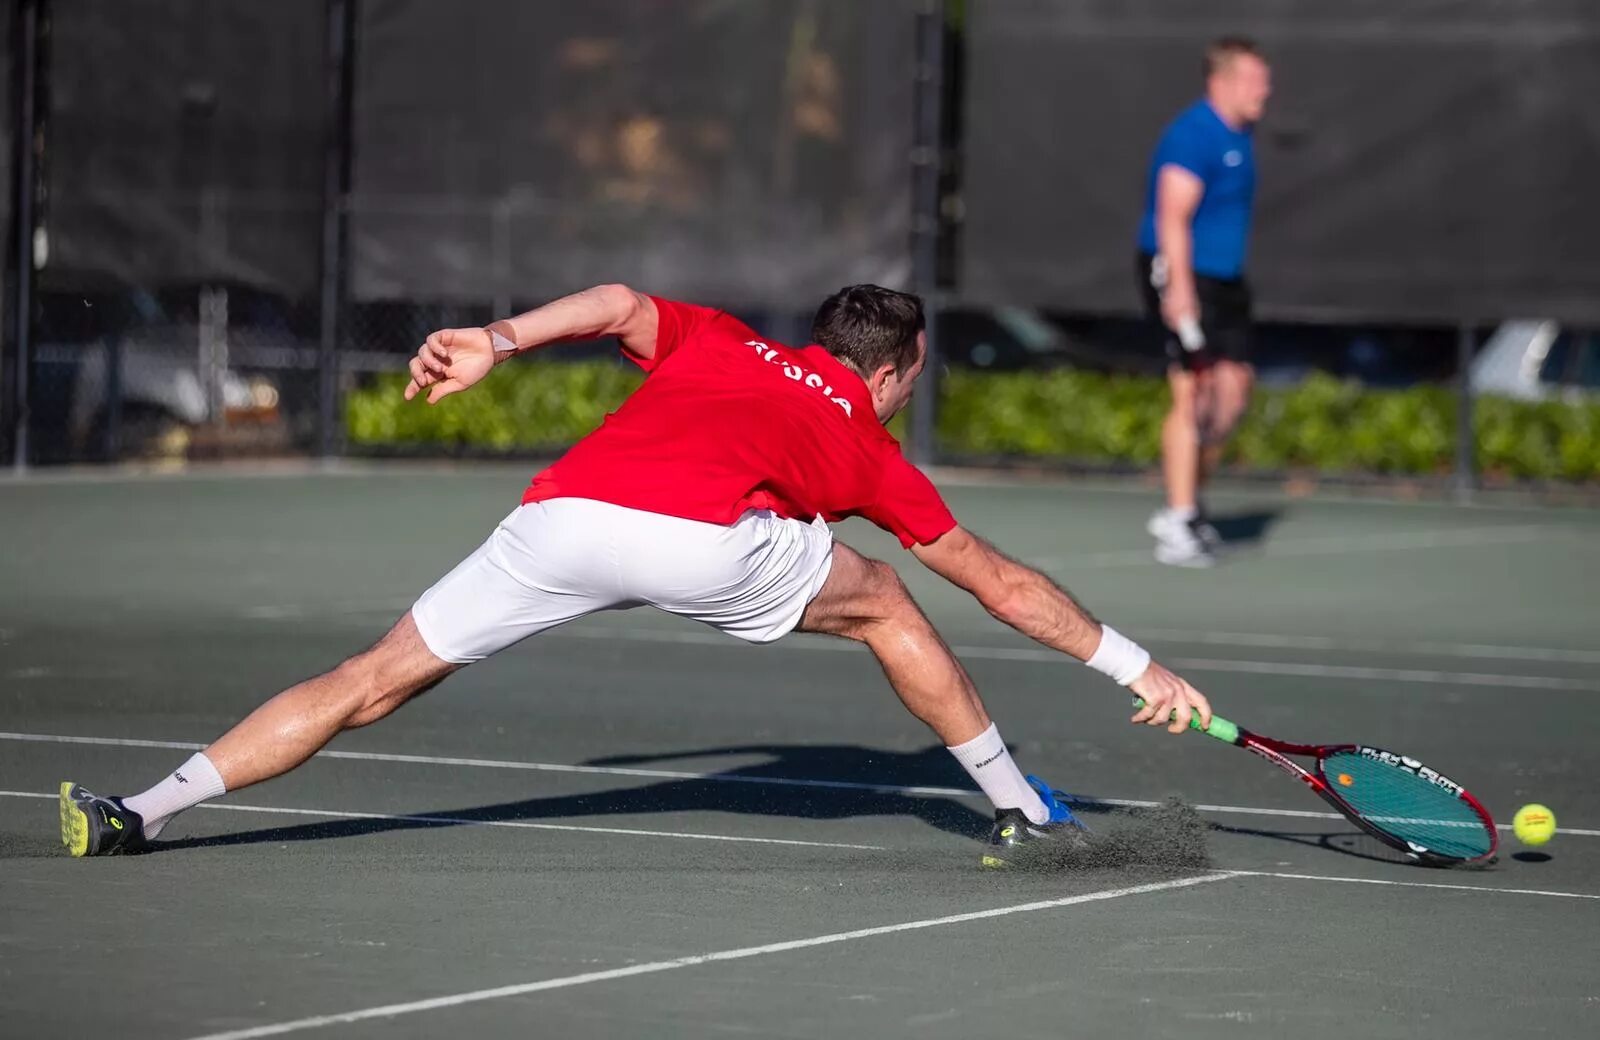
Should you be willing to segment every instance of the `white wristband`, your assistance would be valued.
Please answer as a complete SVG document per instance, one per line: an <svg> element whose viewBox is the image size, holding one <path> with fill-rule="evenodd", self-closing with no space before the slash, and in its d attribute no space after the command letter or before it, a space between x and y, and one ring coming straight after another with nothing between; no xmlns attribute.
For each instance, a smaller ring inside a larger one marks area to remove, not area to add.
<svg viewBox="0 0 1600 1040"><path fill-rule="evenodd" d="M1151 662L1151 655L1143 648L1108 625L1102 624L1102 636L1099 647L1086 662L1087 666L1108 676L1121 685L1128 686L1143 676Z"/></svg>
<svg viewBox="0 0 1600 1040"><path fill-rule="evenodd" d="M1193 316L1186 316L1179 320L1176 331L1179 339L1185 350L1189 352L1195 352L1204 348L1206 344L1205 336L1198 321Z"/></svg>

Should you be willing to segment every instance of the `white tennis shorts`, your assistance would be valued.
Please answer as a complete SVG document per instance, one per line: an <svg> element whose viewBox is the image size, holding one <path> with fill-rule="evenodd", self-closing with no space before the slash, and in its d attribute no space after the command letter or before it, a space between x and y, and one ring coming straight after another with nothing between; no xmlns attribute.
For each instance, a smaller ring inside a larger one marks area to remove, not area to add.
<svg viewBox="0 0 1600 1040"><path fill-rule="evenodd" d="M479 661L527 637L597 611L647 605L697 620L752 643L773 642L793 629L829 575L832 559L832 533L820 518L810 524L761 510L748 511L731 526L698 522L585 499L561 498L524 505L512 512L472 554L420 597L411 610L422 638L434 655L453 664Z"/></svg>

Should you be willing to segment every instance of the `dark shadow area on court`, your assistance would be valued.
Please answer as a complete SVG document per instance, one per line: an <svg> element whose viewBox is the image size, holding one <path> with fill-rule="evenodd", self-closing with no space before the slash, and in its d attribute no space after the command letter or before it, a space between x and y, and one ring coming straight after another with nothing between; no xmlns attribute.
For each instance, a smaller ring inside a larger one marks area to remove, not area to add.
<svg viewBox="0 0 1600 1040"><path fill-rule="evenodd" d="M156 843L152 851L276 842L324 840L411 829L495 822L586 819L658 813L714 812L806 819L842 819L860 816L911 816L945 832L974 839L986 836L993 817L953 798L849 786L884 782L882 777L894 777L893 786L965 787L965 778L944 747L935 745L910 753L846 745L760 745L702 749L648 756L612 756L583 763L596 766L635 767L664 760L759 754L770 756L767 761L704 778L676 779L594 793L535 798L450 810L427 811L394 819L335 820ZM864 830L857 840L872 845L872 832ZM805 779L818 775L839 778L828 782Z"/></svg>
<svg viewBox="0 0 1600 1040"><path fill-rule="evenodd" d="M1227 547L1242 549L1258 548L1265 542L1270 529L1284 516L1286 509L1259 509L1255 510L1209 515L1208 519L1221 537Z"/></svg>
<svg viewBox="0 0 1600 1040"><path fill-rule="evenodd" d="M1262 838L1322 849L1363 860L1427 869L1480 870L1492 866L1496 860L1481 864L1466 864L1448 865L1418 861L1359 830L1349 830L1293 832L1230 826L1213 822L1208 825L1211 832Z"/></svg>

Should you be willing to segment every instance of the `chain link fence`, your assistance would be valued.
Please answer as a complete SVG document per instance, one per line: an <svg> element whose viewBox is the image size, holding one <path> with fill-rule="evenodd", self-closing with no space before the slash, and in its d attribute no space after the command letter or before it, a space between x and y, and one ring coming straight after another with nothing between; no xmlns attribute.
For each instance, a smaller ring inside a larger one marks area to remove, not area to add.
<svg viewBox="0 0 1600 1040"><path fill-rule="evenodd" d="M433 328L480 324L598 281L627 281L654 292L727 307L782 342L807 338L810 307L839 285L865 281L929 292L938 352L909 433L919 459L1090 458L1099 466L1149 463L1163 394L1158 339L1135 318L1129 259L1143 166L1162 120L1195 94L1198 45L1223 29L1257 31L1283 60L1279 95L1263 129L1262 277L1264 382L1332 399L1315 377L1421 389L1381 434L1411 444L1408 466L1433 466L1440 415L1472 468L1471 413L1436 396L1465 386L1476 343L1484 371L1530 399L1580 399L1600 368L1590 235L1595 136L1580 105L1599 65L1581 60L1600 40L1600 16L1579 0L1457 0L1399 18L1373 2L1290 24L1265 0L1180 16L1154 0L1062 6L1039 0L808 0L447 4L437 0L21 0L0 29L8 222L32 178L31 233L6 227L8 277L33 276L22 310L7 310L0 411L27 464L146 458L206 458L387 450L347 435L346 400L395 371ZM1537 441L1544 456L1570 455L1589 424L1551 410L1498 436L1498 459ZM1262 443L1249 464L1347 465L1336 447ZM1339 69L1371 51L1388 80L1341 93ZM21 59L31 54L36 130L22 142ZM1429 168L1464 170L1431 194L1414 184ZM1496 331L1497 320L1520 310L1546 319ZM1350 464L1383 468L1395 454L1377 450ZM1465 108L1480 112L1472 138L1457 132ZM1374 173L1349 157L1383 157Z"/></svg>
<svg viewBox="0 0 1600 1040"><path fill-rule="evenodd" d="M908 275L912 0L774 0L755 5L696 0L662 6L603 0L578 7L484 0L462 5L420 0L126 0L21 0L32 16L39 147L24 150L35 191L24 398L25 462L36 464L152 457L202 458L344 450L342 400L351 389L400 366L429 330L478 323L600 281L630 281L655 291L768 313L853 280L905 285ZM437 75L441 55L472 55ZM8 61L23 51L8 20Z"/></svg>

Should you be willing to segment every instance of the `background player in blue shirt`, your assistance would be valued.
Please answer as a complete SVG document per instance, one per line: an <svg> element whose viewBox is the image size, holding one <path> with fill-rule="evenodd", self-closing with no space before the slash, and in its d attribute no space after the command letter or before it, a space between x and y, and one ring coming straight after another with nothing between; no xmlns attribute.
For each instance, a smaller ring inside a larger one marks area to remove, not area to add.
<svg viewBox="0 0 1600 1040"><path fill-rule="evenodd" d="M1226 439L1247 407L1253 375L1250 365L1251 297L1244 273L1256 175L1251 133L1271 91L1270 69L1252 40L1225 36L1208 46L1204 60L1206 96L1179 114L1162 134L1152 160L1139 239L1138 274L1148 316L1163 332L1168 352L1172 405L1163 427L1163 471L1168 503L1151 517L1147 528L1157 541L1156 556L1162 563L1208 567L1219 539L1203 512L1198 494L1220 459Z"/></svg>

